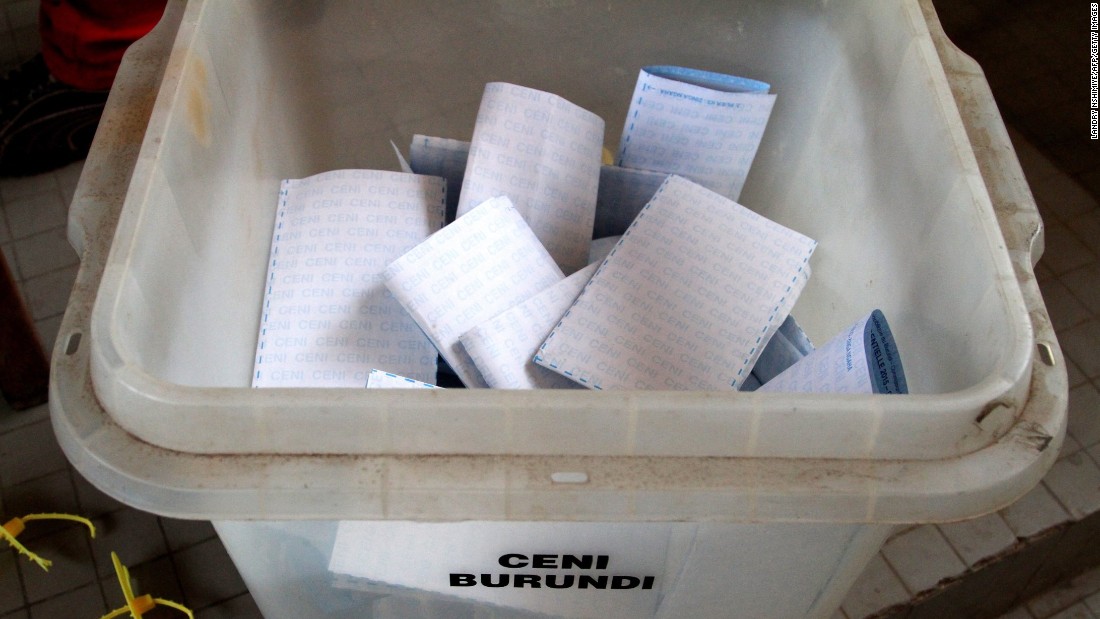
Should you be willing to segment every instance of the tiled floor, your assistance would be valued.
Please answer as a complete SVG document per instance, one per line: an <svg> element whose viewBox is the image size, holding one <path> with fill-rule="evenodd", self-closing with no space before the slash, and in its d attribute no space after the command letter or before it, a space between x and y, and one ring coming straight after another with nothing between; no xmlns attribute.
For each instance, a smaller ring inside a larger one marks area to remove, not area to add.
<svg viewBox="0 0 1100 619"><path fill-rule="evenodd" d="M976 520L959 523L922 526L898 531L857 583L844 604L841 616L854 619L876 616L895 618L908 616L894 609L935 590L942 581L956 579L1051 532L1100 513L1100 298L1096 297L1100 287L1100 203L1015 131L1010 131L1047 228L1047 249L1037 268L1039 283L1066 357L1070 388L1068 433L1060 458L1041 484L1017 503L1001 511ZM1078 617L1100 619L1100 569L1095 569L1016 608L1004 618L1037 619Z"/></svg>
<svg viewBox="0 0 1100 619"><path fill-rule="evenodd" d="M1065 354L1070 382L1070 427L1062 457L1041 485L1014 506L975 521L902 530L893 537L850 594L837 617L861 619L912 599L943 581L986 565L991 557L1043 538L1044 533L1100 513L1100 285L1100 208L1093 193L1100 178L1099 150L1080 139L1088 129L1051 128L1036 116L1035 92L1051 93L1035 72L1006 69L1014 59L1030 67L1055 65L1063 52L1036 43L1026 24L1036 22L1047 41L1066 41L1052 29L1064 21L1076 27L1075 16L1064 9L1036 18L1036 2L971 0L938 4L958 43L990 68L989 77L1017 141L1018 152L1047 225L1046 253L1036 272ZM0 514L9 517L44 511L73 512L93 518L99 533L93 540L79 524L31 523L19 539L55 563L48 574L10 550L0 552L0 618L97 617L122 603L108 554L112 549L129 565L140 590L189 605L200 619L259 617L259 613L209 523L165 519L126 507L100 493L73 471L54 442L45 406L17 413L0 404ZM39 177L0 181L0 247L16 275L36 325L48 349L52 347L78 263L65 238L66 211L82 166L77 164ZM1100 618L1100 570L1093 570L1028 600L1006 615L1005 619ZM0 0L0 69L34 52L37 0ZM1059 104L1076 114L1075 97L1057 98ZM1052 79L1070 82L1076 77L1068 72ZM1057 3L1060 8L1083 3ZM155 612L148 617L175 616Z"/></svg>
<svg viewBox="0 0 1100 619"><path fill-rule="evenodd" d="M54 562L48 573L10 549L0 550L0 619L95 619L124 604L109 554L113 550L130 569L137 591L184 604L195 611L197 619L258 619L262 617L210 523L168 519L132 509L100 493L71 468L54 439L45 405L17 413L0 401L0 521L37 512L64 512L90 517L98 532L93 540L81 524L31 521L18 539L31 550ZM78 267L78 258L66 239L67 210L83 166L78 163L51 173L29 178L0 180L0 249L18 281L34 323L47 350L51 351ZM37 13L39 0L0 0L0 72L37 52ZM169 609L159 608L144 616L150 619L184 616Z"/></svg>
<svg viewBox="0 0 1100 619"><path fill-rule="evenodd" d="M1092 533L1091 544L1100 543L1094 531L1100 510L1100 265L1100 148L1087 137L1086 60L1072 55L1087 45L1088 3L984 0L935 0L945 30L955 43L980 62L1001 109L1046 226L1046 251L1035 272L1065 356L1070 387L1068 435L1060 457L1041 485L1011 507L972 522L900 530L849 594L841 614L852 619L876 616L892 618L937 615L906 606L953 579L965 578L1007 554L1038 547L1077 524ZM1005 619L1100 618L1100 570L1094 570L1019 605ZM985 594L992 597L1004 594L992 589ZM1025 561L1016 567L1035 569Z"/></svg>

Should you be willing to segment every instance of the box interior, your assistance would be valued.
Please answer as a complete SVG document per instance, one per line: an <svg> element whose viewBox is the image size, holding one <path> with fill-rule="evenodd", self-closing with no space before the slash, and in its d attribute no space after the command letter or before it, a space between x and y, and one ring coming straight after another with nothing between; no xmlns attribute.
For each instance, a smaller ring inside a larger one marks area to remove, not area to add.
<svg viewBox="0 0 1100 619"><path fill-rule="evenodd" d="M141 208L130 243L111 255L125 273L112 306L112 345L149 375L169 383L192 387L248 387L251 372L279 180L344 168L398 169L390 141L405 150L414 132L469 140L485 82L504 81L553 92L600 115L606 122L605 146L616 152L626 109L640 67L669 63L769 81L777 102L740 203L818 240L811 281L792 312L818 345L875 307L885 311L898 341L912 393L943 394L965 390L1004 372L1020 336L1005 287L1015 285L987 199L951 133L958 113L944 103L943 82L915 2L866 1L606 2L495 0L459 3L278 2L258 0L204 4L185 18L168 77L177 87L162 91L157 108L167 115L151 183L128 198L127 209Z"/></svg>

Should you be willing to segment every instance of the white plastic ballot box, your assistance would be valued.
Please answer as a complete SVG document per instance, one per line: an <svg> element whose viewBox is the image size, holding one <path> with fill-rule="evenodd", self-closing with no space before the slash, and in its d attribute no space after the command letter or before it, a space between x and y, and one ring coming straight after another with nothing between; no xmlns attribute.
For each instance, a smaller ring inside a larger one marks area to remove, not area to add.
<svg viewBox="0 0 1100 619"><path fill-rule="evenodd" d="M1043 245L1042 224L980 69L946 40L928 0L734 0L723 2L477 0L473 2L170 2L163 23L128 52L74 199L69 234L83 261L52 359L51 418L60 443L75 467L97 487L131 506L172 517L212 520L266 618L517 617L828 617L895 525L967 519L1001 508L1028 491L1053 463L1066 430L1066 373L1032 270ZM640 69L655 63L699 68L766 81L778 97L739 203L818 241L811 278L793 311L811 338L820 344L873 308L884 310L904 359L910 395L781 394L696 391L249 389L279 180L346 168L397 170L391 140L405 150L413 133L469 140L485 83L502 81L554 93L602 117L613 149Z"/></svg>

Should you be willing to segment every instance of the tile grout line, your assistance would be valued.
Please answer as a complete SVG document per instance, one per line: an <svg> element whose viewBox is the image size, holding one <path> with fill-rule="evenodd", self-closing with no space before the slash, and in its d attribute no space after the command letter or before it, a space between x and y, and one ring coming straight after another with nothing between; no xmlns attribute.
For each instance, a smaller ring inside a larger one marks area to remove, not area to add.
<svg viewBox="0 0 1100 619"><path fill-rule="evenodd" d="M172 576L175 583L184 598L183 602L190 608L188 595L178 569L175 554L178 549L173 549L164 525L164 517L157 515L156 520L158 529L161 533L162 540L167 553L168 564L172 572Z"/></svg>
<svg viewBox="0 0 1100 619"><path fill-rule="evenodd" d="M96 586L99 592L101 601L105 609L109 606L108 599L102 580L99 576L99 567L94 547L90 536L86 541L89 553L91 558L94 580ZM79 474L70 462L67 467L69 481L73 494L74 500L79 511L83 516L86 510L78 488L75 476ZM101 519L102 515L96 517Z"/></svg>

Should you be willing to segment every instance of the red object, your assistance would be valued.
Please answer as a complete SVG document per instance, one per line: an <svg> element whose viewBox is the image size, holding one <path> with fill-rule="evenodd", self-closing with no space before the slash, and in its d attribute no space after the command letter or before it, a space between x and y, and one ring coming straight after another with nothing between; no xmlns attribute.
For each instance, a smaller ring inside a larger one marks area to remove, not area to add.
<svg viewBox="0 0 1100 619"><path fill-rule="evenodd" d="M163 13L166 0L42 0L40 7L40 26L43 58L54 77L67 85L86 90L105 90L110 88L124 53L130 44L143 36L156 25Z"/></svg>

